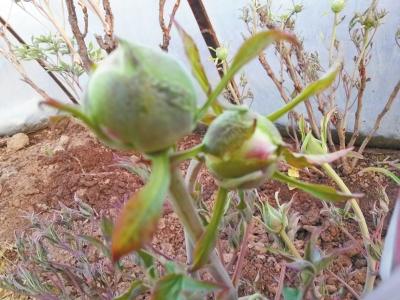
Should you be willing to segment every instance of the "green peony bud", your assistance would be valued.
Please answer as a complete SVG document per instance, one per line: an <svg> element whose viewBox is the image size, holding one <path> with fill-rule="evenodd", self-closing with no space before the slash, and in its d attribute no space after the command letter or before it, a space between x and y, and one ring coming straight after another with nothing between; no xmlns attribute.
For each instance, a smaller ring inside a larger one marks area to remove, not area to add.
<svg viewBox="0 0 400 300"><path fill-rule="evenodd" d="M270 121L263 117L251 112L246 108L240 108L235 110L226 111L217 118L210 126L204 138L204 147L206 155L206 165L214 176L220 181L229 180L234 180L238 183L236 187L245 188L250 188L258 186L266 180L275 170L277 158L276 152L279 146L282 142L281 136L274 125ZM257 177L247 175L260 173ZM249 178L249 180L241 181L240 178Z"/></svg>
<svg viewBox="0 0 400 300"><path fill-rule="evenodd" d="M303 5L297 4L295 6L294 4L293 12L296 13L300 13L303 9Z"/></svg>
<svg viewBox="0 0 400 300"><path fill-rule="evenodd" d="M223 46L216 48L215 54L217 59L219 59L221 61L225 61L227 59L229 52L227 48Z"/></svg>
<svg viewBox="0 0 400 300"><path fill-rule="evenodd" d="M333 0L331 4L331 10L335 13L340 13L343 9L345 5L345 0Z"/></svg>
<svg viewBox="0 0 400 300"><path fill-rule="evenodd" d="M262 205L262 213L263 221L265 225L268 232L273 233L279 233L283 230L285 230L288 225L287 208L288 210L287 205L278 206L278 208L275 208L272 206L267 202L268 203Z"/></svg>
<svg viewBox="0 0 400 300"><path fill-rule="evenodd" d="M191 132L195 126L194 119L196 108L196 95L191 79L178 62L163 52L121 41L120 46L101 63L90 78L84 105L84 111L91 121L105 137L122 148L136 150L146 153L158 152L172 146L180 138Z"/></svg>

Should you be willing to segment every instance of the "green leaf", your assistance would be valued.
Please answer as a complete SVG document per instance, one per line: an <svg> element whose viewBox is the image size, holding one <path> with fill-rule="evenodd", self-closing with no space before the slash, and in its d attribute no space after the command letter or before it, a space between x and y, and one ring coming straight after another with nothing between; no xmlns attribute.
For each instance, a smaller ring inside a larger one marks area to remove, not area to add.
<svg viewBox="0 0 400 300"><path fill-rule="evenodd" d="M107 241L111 241L112 234L114 226L114 225L111 219L107 217L103 217L101 221L100 226L103 236Z"/></svg>
<svg viewBox="0 0 400 300"><path fill-rule="evenodd" d="M362 196L361 194L347 194L340 192L336 191L334 188L324 185L309 183L300 181L286 175L280 172L274 172L272 179L288 184L304 191L321 200L335 202L345 201L354 198L358 198Z"/></svg>
<svg viewBox="0 0 400 300"><path fill-rule="evenodd" d="M137 253L142 263L146 269L147 273L150 277L150 278L155 279L157 276L156 270L156 266L154 262L154 257L149 253L143 250L139 250Z"/></svg>
<svg viewBox="0 0 400 300"><path fill-rule="evenodd" d="M341 62L336 62L331 68L324 76L305 87L295 98L280 109L267 116L268 119L273 122L277 120L290 111L296 106L310 97L324 90L330 86L334 81L339 71L341 66Z"/></svg>
<svg viewBox="0 0 400 300"><path fill-rule="evenodd" d="M392 179L397 185L400 185L400 177L395 174L387 169L382 167L367 167L362 170L361 173L366 172L376 172L381 173Z"/></svg>
<svg viewBox="0 0 400 300"><path fill-rule="evenodd" d="M208 95L211 93L211 86L208 79L203 66L201 60L200 54L197 46L191 36L176 22L174 23L177 28L184 45L185 53L191 65L193 75L194 75L204 92Z"/></svg>
<svg viewBox="0 0 400 300"><path fill-rule="evenodd" d="M302 168L314 165L321 165L325 163L330 163L342 157L347 155L352 149L352 148L340 150L335 152L323 154L307 154L291 152L289 149L285 148L281 151L287 163L297 168Z"/></svg>
<svg viewBox="0 0 400 300"><path fill-rule="evenodd" d="M132 300L137 299L137 297L144 293L147 289L143 283L143 282L138 280L134 280L129 288L126 292L121 295L114 298L112 299L115 300Z"/></svg>
<svg viewBox="0 0 400 300"><path fill-rule="evenodd" d="M215 245L215 242L218 237L219 232L218 228L224 213L227 197L228 191L225 189L220 187L217 195L213 213L210 221L204 233L196 243L194 249L194 257L193 266L191 267L191 271L196 271L208 262L209 256L213 250Z"/></svg>
<svg viewBox="0 0 400 300"><path fill-rule="evenodd" d="M203 107L199 111L197 116L197 120L200 120L207 113L208 109L222 92L229 82L240 69L246 64L256 57L263 50L274 42L284 40L296 43L296 39L293 35L277 30L270 30L257 33L249 38L243 43L234 57L230 66L228 70L223 77L215 89L211 93Z"/></svg>
<svg viewBox="0 0 400 300"><path fill-rule="evenodd" d="M305 137L302 144L301 148L301 152L303 153L315 155L323 155L328 153L328 150L326 146L319 140L313 136L311 130Z"/></svg>
<svg viewBox="0 0 400 300"><path fill-rule="evenodd" d="M116 222L112 238L112 258L115 261L132 251L138 250L151 240L153 234L157 228L157 224L161 214L165 196L168 190L170 181L170 170L169 157L167 151L152 157L152 172L148 182L141 190L130 198L125 205Z"/></svg>
<svg viewBox="0 0 400 300"><path fill-rule="evenodd" d="M220 286L210 282L196 280L182 274L169 274L160 279L157 283L152 294L151 299L154 300L168 300L183 299L182 292L193 292L200 293L198 292L208 293L216 290L220 288Z"/></svg>
<svg viewBox="0 0 400 300"><path fill-rule="evenodd" d="M301 290L296 288L284 287L282 292L284 300L301 300L303 296L303 294Z"/></svg>

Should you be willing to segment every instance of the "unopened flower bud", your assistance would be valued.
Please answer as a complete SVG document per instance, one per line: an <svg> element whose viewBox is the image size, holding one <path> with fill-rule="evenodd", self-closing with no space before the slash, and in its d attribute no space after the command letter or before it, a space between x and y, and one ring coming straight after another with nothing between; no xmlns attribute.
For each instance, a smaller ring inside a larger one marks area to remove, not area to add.
<svg viewBox="0 0 400 300"><path fill-rule="evenodd" d="M222 60L220 61L225 61L227 59L229 52L227 48L223 46L216 48L215 54L217 59Z"/></svg>
<svg viewBox="0 0 400 300"><path fill-rule="evenodd" d="M265 181L275 170L277 158L277 150L282 141L279 133L276 128L270 121L263 117L251 112L246 108L239 108L234 110L226 111L217 118L210 126L204 138L204 145L206 156L206 165L214 176L218 179L222 180L237 179L255 172L262 172L262 180L250 180L250 182L242 182L239 187L246 188L255 187Z"/></svg>
<svg viewBox="0 0 400 300"><path fill-rule="evenodd" d="M331 4L331 10L335 13L340 13L343 9L345 5L345 0L333 0Z"/></svg>
<svg viewBox="0 0 400 300"><path fill-rule="evenodd" d="M264 223L267 229L270 233L278 233L282 231L283 230L285 230L288 225L288 218L286 214L286 210L282 207L275 208L272 206L267 202L262 208L263 208L262 214Z"/></svg>
<svg viewBox="0 0 400 300"><path fill-rule="evenodd" d="M122 148L136 150L146 153L161 151L173 145L180 138L191 132L195 126L194 121L196 106L196 96L191 79L178 62L163 52L121 41L120 46L99 65L90 78L84 104L84 111L94 125L108 140L113 141Z"/></svg>

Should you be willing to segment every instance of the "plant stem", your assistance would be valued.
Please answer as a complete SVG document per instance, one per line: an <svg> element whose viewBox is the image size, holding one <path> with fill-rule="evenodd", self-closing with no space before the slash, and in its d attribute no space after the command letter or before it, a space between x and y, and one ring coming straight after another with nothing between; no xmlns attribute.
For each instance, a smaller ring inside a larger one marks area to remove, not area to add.
<svg viewBox="0 0 400 300"><path fill-rule="evenodd" d="M334 13L334 23L333 23L331 39L329 51L329 66L331 66L333 62L333 52L335 47L336 35L337 28L338 22L338 13Z"/></svg>
<svg viewBox="0 0 400 300"><path fill-rule="evenodd" d="M356 215L358 224L359 226L367 256L367 265L368 265L366 277L363 294L367 294L373 289L376 276L375 274L377 266L377 262L369 253L369 249L371 241L369 232L367 224L364 216L357 202L354 198L349 200L354 213ZM322 167L330 178L334 180L341 190L346 193L351 193L351 192L341 178L329 164L325 162Z"/></svg>
<svg viewBox="0 0 400 300"><path fill-rule="evenodd" d="M203 144L199 144L193 147L182 151L176 152L171 155L171 164L176 164L184 160L189 159L194 157L204 150L204 146Z"/></svg>
<svg viewBox="0 0 400 300"><path fill-rule="evenodd" d="M174 208L175 212L178 216L191 240L194 241L198 240L204 232L204 228L193 204L193 200L185 185L181 174L178 168L174 167L171 171L170 200ZM223 299L230 300L234 300L238 299L237 292L227 272L223 266L220 259L214 250L210 255L209 259L210 263L208 268L213 277L220 282L226 287L227 291Z"/></svg>
<svg viewBox="0 0 400 300"><path fill-rule="evenodd" d="M299 259L302 259L302 257L298 251L295 247L293 243L288 236L285 230L286 229L282 229L279 233L280 238L281 238L293 256L294 256Z"/></svg>

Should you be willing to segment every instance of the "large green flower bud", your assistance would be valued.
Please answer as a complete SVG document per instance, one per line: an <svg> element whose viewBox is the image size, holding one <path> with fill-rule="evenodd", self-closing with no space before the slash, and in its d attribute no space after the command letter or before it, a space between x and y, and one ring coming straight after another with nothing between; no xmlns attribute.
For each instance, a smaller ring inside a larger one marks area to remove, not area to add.
<svg viewBox="0 0 400 300"><path fill-rule="evenodd" d="M260 185L270 175L275 171L277 156L276 152L282 141L281 137L275 126L267 119L250 111L246 107L233 110L225 111L211 124L204 138L204 147L206 155L206 165L215 177L222 182L236 182L238 188L251 188Z"/></svg>
<svg viewBox="0 0 400 300"><path fill-rule="evenodd" d="M191 132L195 126L194 121L196 106L196 95L191 79L178 62L163 52L121 41L120 46L101 63L94 72L90 79L84 105L84 112L105 138L106 142L111 140L113 146L141 151L147 153L151 153L163 150L171 146L180 138Z"/></svg>

